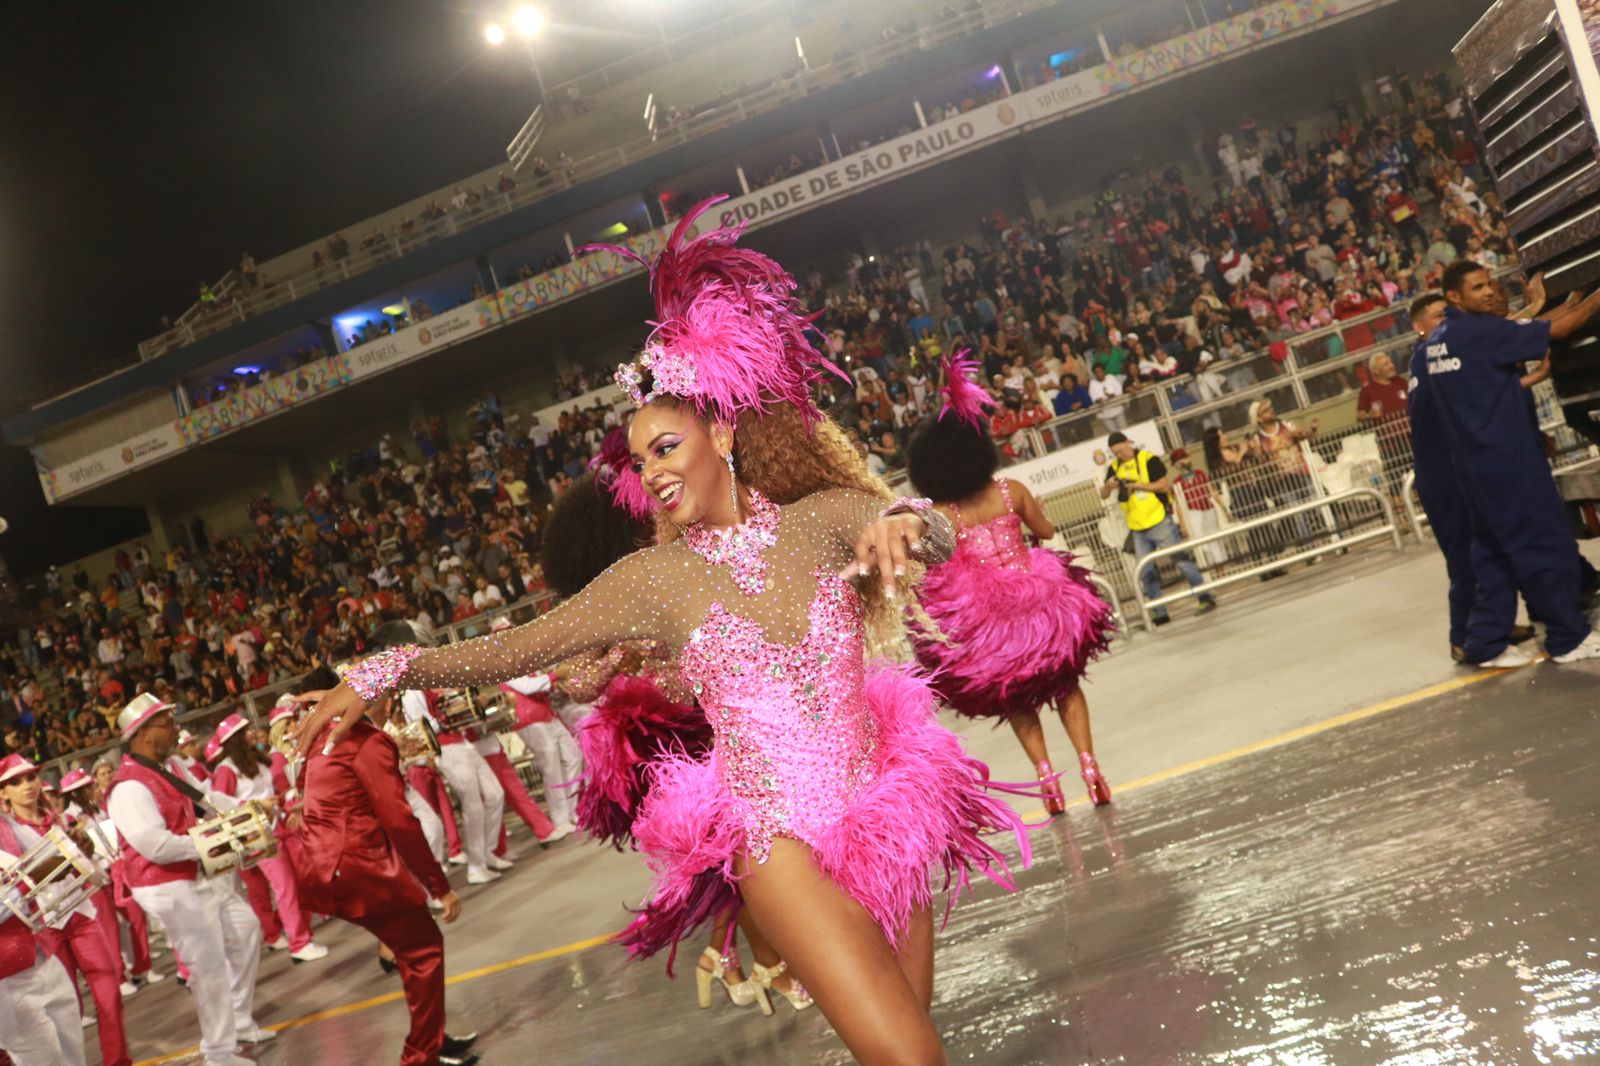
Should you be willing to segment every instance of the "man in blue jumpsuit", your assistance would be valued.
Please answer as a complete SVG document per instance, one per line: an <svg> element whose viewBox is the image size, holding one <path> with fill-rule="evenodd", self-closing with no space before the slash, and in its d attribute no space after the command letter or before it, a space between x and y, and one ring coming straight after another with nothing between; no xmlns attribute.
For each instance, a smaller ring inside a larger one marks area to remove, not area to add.
<svg viewBox="0 0 1600 1066"><path fill-rule="evenodd" d="M1558 664L1600 657L1600 640L1577 605L1581 562L1548 462L1529 428L1521 379L1525 363L1542 359L1552 340L1567 336L1600 313L1600 291L1580 302L1564 304L1545 319L1519 324L1497 315L1495 284L1484 267L1460 260L1445 270L1443 289L1448 304L1443 322L1427 336L1423 362L1412 371L1422 384L1455 460L1457 479L1468 506L1472 528L1471 566L1476 583L1475 603L1462 646L1467 660L1485 666L1525 665L1529 657L1507 647L1519 592L1546 627L1546 649Z"/></svg>
<svg viewBox="0 0 1600 1066"><path fill-rule="evenodd" d="M1431 292L1415 299L1410 306L1410 320L1418 336L1411 349L1408 416L1416 490L1445 561L1449 583L1448 602L1450 654L1458 662L1466 662L1464 645L1477 587L1472 567L1472 531L1469 505L1459 486L1454 461L1427 388L1425 338L1443 321L1447 304L1444 296ZM1517 624L1509 633L1509 644L1520 644L1535 635L1531 627Z"/></svg>

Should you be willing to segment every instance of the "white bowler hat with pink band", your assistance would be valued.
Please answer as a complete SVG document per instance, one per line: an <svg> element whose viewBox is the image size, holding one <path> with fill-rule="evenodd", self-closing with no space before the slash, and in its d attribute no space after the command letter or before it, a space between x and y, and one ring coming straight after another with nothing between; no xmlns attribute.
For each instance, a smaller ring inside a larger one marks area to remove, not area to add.
<svg viewBox="0 0 1600 1066"><path fill-rule="evenodd" d="M173 705L150 693L142 693L128 703L117 719L120 734L125 739L131 736L140 728L157 715L165 711L173 711Z"/></svg>
<svg viewBox="0 0 1600 1066"><path fill-rule="evenodd" d="M241 714L235 713L229 715L220 722L216 729L213 740L219 749L233 736L248 726L249 722Z"/></svg>
<svg viewBox="0 0 1600 1066"><path fill-rule="evenodd" d="M37 766L20 754L13 753L0 760L0 784L4 784L21 775L32 772L37 772Z"/></svg>
<svg viewBox="0 0 1600 1066"><path fill-rule="evenodd" d="M93 779L87 772L81 769L74 769L62 776L59 786L59 793L64 794L74 791L91 783Z"/></svg>

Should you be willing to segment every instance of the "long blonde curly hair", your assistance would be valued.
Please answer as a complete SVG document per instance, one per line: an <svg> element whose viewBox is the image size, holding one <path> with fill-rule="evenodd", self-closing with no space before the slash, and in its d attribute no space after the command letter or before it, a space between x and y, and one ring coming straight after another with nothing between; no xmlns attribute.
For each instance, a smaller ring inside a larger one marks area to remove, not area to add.
<svg viewBox="0 0 1600 1066"><path fill-rule="evenodd" d="M808 428L800 407L781 403L765 413L749 409L740 414L734 427L733 456L738 480L780 505L792 504L822 490L849 489L872 495L888 503L897 498L884 481L873 473L837 424L825 418ZM903 659L909 655L902 610L908 604L914 617L931 629L913 593L923 574L922 564L912 563L902 589L906 603L887 600L876 572L858 581L856 586L863 602L870 649L874 654ZM662 512L656 517L656 540L662 545L678 538L682 530ZM651 402L693 412L693 407L667 395Z"/></svg>

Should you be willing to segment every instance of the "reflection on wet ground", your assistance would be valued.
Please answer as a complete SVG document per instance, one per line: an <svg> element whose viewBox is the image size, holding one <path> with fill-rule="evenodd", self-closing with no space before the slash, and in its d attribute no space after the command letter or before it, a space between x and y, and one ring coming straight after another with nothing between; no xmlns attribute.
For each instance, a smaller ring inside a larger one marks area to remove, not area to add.
<svg viewBox="0 0 1600 1066"><path fill-rule="evenodd" d="M1596 764L1600 762L1596 673L1544 664L1423 703L1122 794L1108 811L1077 806L1036 835L1037 861L1011 896L985 885L966 899L939 940L936 1016L955 1063L1439 1064L1560 1062L1600 1054L1600 957ZM479 1030L486 1064L652 1064L847 1063L849 1058L815 1010L797 1015L781 1001L772 1020L724 1004L699 1012L687 974L669 983L657 964L629 965L618 950L601 947L462 982L451 989L452 1019ZM393 1061L405 1026L403 1006L391 1004L289 1030L259 1061L285 1064Z"/></svg>

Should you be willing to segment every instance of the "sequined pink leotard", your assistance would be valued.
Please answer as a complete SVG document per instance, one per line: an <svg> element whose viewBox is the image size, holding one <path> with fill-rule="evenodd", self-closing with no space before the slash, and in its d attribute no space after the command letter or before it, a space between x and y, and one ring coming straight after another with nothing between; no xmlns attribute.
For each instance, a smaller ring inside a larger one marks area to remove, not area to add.
<svg viewBox="0 0 1600 1066"><path fill-rule="evenodd" d="M734 550L728 533L693 536L626 557L557 609L517 629L422 653L410 662L398 684L408 688L485 684L529 672L587 649L645 637L679 648L680 669L713 726L710 757L667 756L652 766L652 788L632 829L657 880L654 893L623 939L640 955L666 946L732 903L735 861L741 854L763 862L777 836L808 844L819 867L870 911L892 941L914 911L931 903L930 869L942 867L958 891L974 870L1005 881L1005 864L979 833L1022 827L1010 807L986 793L987 768L964 752L957 738L937 724L932 691L903 669L866 663L860 600L838 573L852 560L854 539L882 508L882 501L865 493L832 489L780 508L752 493L750 521L736 535L759 550ZM924 542L934 546L949 529L938 519Z"/></svg>
<svg viewBox="0 0 1600 1066"><path fill-rule="evenodd" d="M949 505L957 520L957 547L950 561L930 568L921 591L922 606L945 640L918 639L917 653L942 699L964 717L1002 719L1031 712L1074 691L1090 661L1106 649L1112 634L1112 612L1090 583L1087 571L1072 564L1072 556L1027 545L1006 478L994 482L1006 510L988 522L966 525L957 506Z"/></svg>

